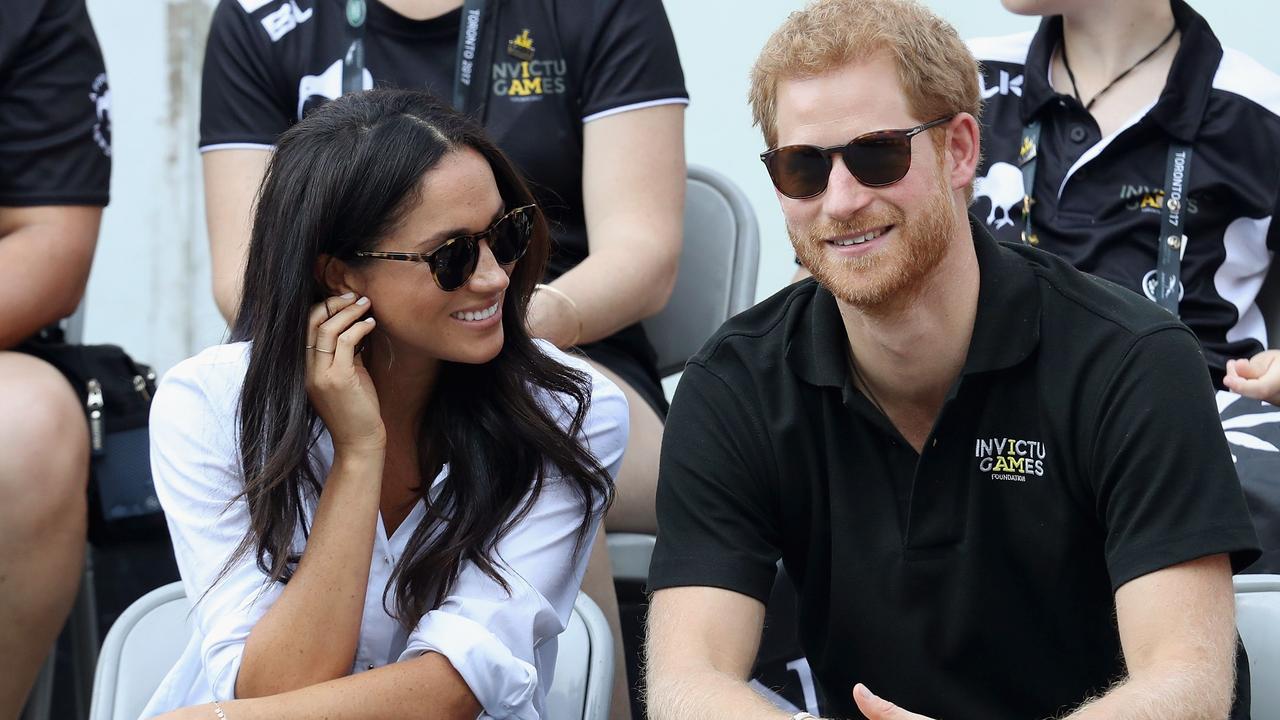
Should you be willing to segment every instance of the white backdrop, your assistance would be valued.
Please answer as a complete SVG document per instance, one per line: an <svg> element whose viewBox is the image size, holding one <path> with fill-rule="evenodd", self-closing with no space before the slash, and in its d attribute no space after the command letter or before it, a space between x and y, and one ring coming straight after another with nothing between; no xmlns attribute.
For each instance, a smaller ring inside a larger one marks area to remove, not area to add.
<svg viewBox="0 0 1280 720"><path fill-rule="evenodd" d="M200 67L209 14L217 0L87 0L104 51L112 89L113 154L112 201L106 211L86 303L86 341L120 343L136 357L164 369L204 347L221 341L227 331L210 298L207 242L204 230L199 157L196 153ZM686 141L689 162L713 167L738 182L754 204L763 236L757 297L763 298L783 286L793 271L792 256L774 194L757 156L763 147L746 105L748 68L766 38L788 13L803 6L801 0L665 0L677 41L692 101L687 114ZM1280 5L1274 0L1191 0L1226 45L1243 50L1280 73L1280 49L1271 35L1280 24ZM1036 21L1006 13L997 0L926 0L966 37L1033 30ZM315 0L297 0L305 8Z"/></svg>

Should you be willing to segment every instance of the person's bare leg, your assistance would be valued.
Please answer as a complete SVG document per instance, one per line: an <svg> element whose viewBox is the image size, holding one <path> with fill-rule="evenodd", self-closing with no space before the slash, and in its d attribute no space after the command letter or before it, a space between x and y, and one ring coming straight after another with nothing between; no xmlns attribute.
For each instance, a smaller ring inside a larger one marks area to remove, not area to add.
<svg viewBox="0 0 1280 720"><path fill-rule="evenodd" d="M605 520L607 532L627 532L656 534L655 496L663 428L663 421L647 402L627 383L608 369L592 361L593 367L615 383L623 392L629 404L630 433L628 443L616 484L615 500Z"/></svg>
<svg viewBox="0 0 1280 720"><path fill-rule="evenodd" d="M46 363L19 353L0 352L0 718L16 718L74 600L81 576L86 534L86 486L88 470L88 430L77 396L62 375Z"/></svg>

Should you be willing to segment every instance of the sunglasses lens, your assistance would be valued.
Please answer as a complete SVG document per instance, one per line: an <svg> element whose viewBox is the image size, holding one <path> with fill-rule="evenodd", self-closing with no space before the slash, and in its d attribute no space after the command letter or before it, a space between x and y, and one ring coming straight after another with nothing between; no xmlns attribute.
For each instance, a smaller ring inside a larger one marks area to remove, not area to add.
<svg viewBox="0 0 1280 720"><path fill-rule="evenodd" d="M490 249L498 263L504 265L514 263L522 257L527 249L533 232L533 207L519 208L504 217L493 229L490 239Z"/></svg>
<svg viewBox="0 0 1280 720"><path fill-rule="evenodd" d="M783 195L795 199L809 198L820 194L826 187L831 167L829 159L818 148L798 145L779 148L768 157L767 167L774 185Z"/></svg>
<svg viewBox="0 0 1280 720"><path fill-rule="evenodd" d="M846 147L843 157L848 169L862 184L870 186L884 186L898 182L906 175L910 168L911 159L910 138L900 135L888 135L890 136L862 138Z"/></svg>
<svg viewBox="0 0 1280 720"><path fill-rule="evenodd" d="M440 288L446 291L452 291L458 289L469 279L476 269L478 260L477 243L474 238L469 237L459 239L437 250L432 256L432 270L436 281Z"/></svg>

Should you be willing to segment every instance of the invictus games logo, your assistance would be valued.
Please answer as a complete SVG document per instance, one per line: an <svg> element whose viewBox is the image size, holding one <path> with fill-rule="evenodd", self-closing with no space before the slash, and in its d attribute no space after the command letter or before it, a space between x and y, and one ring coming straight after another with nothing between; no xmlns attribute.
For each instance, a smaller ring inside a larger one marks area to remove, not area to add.
<svg viewBox="0 0 1280 720"><path fill-rule="evenodd" d="M563 59L549 59L535 60L534 42L528 29L524 30L508 42L507 52L518 62L494 62L492 69L492 94L508 97L515 102L540 101L545 95L559 95L567 92L567 62Z"/></svg>
<svg viewBox="0 0 1280 720"><path fill-rule="evenodd" d="M95 107L95 122L93 130L94 140L106 157L111 157L111 122L110 118L111 100L111 92L105 73L99 73L91 85L91 90L88 97Z"/></svg>
<svg viewBox="0 0 1280 720"><path fill-rule="evenodd" d="M1021 440L1009 438L992 438L975 440L975 455L978 459L978 469L996 480L1016 482L1025 482L1028 477L1040 477L1044 475L1045 445L1039 441Z"/></svg>

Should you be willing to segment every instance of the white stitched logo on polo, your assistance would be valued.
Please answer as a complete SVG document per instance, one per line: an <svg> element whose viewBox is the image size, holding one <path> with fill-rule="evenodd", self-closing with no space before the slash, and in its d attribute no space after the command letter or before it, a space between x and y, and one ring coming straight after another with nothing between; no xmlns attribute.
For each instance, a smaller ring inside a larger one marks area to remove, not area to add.
<svg viewBox="0 0 1280 720"><path fill-rule="evenodd" d="M1040 477L1044 475L1044 460L1046 456L1046 450L1043 442L1008 438L990 438L975 440L975 456L978 460L978 468L980 472L989 474L992 479L1013 482L1025 482L1028 477Z"/></svg>

